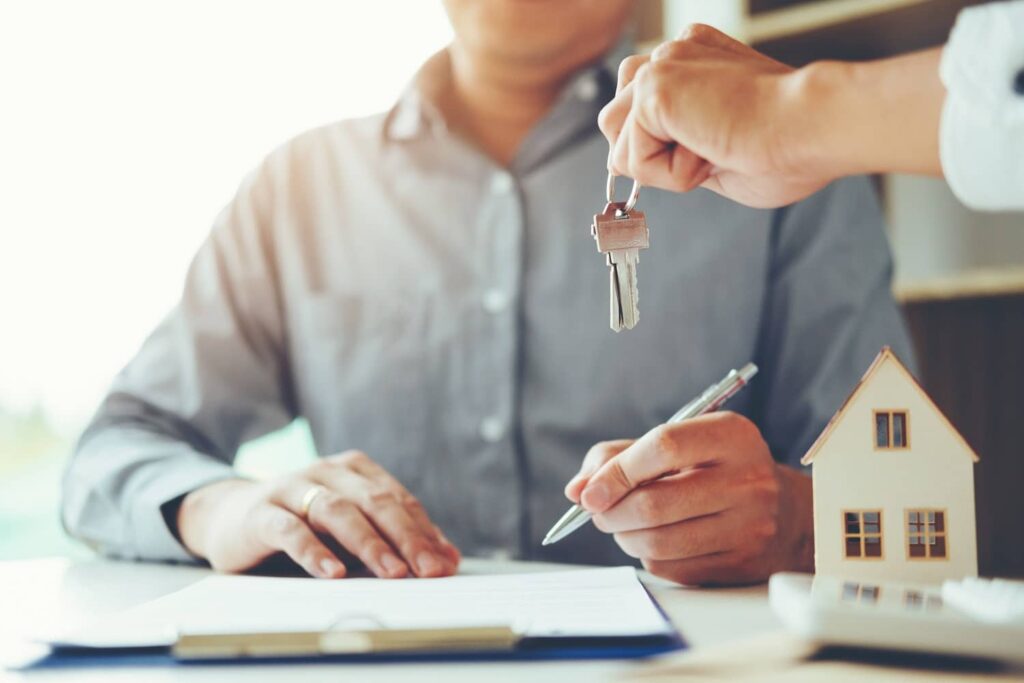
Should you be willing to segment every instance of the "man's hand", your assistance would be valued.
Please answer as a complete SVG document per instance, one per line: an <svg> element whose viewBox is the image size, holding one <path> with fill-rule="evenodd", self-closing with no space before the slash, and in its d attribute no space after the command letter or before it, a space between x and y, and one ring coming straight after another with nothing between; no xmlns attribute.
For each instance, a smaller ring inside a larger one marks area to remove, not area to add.
<svg viewBox="0 0 1024 683"><path fill-rule="evenodd" d="M642 560L644 567L654 574L684 584L729 584L761 582L774 572L784 570L811 570L813 563L813 535L811 481L804 474L775 463L755 424L736 413L722 412L655 428L636 441L617 441L598 444L588 453L580 473L566 486L566 495L594 514L593 521L599 530L613 534L618 545L629 555Z"/></svg>
<svg viewBox="0 0 1024 683"><path fill-rule="evenodd" d="M708 26L694 24L679 39L659 45L650 56L630 56L620 65L617 97L602 110L598 124L612 146L610 165L615 174L630 176L642 184L674 191L686 191L702 186L750 206L769 207L787 204L811 194L832 179L824 169L810 167L802 155L812 132L809 128L812 112L802 111L800 72L767 57Z"/></svg>
<svg viewBox="0 0 1024 683"><path fill-rule="evenodd" d="M816 62L795 70L762 54L708 26L692 25L676 40L659 45L650 56L628 57L620 66L617 96L602 110L598 123L611 144L610 170L647 185L680 192L700 186L752 207L774 207L800 200L840 176L882 172L941 174L938 131L945 90L939 77L940 48L873 62Z"/></svg>
<svg viewBox="0 0 1024 683"><path fill-rule="evenodd" d="M418 500L386 471L361 452L351 451L325 458L295 474L264 482L231 480L215 483L186 495L178 512L178 527L183 544L194 554L208 560L217 571L237 572L249 569L273 554L283 552L313 576L325 578L345 577L348 569L331 547L350 553L380 578L399 578L407 576L432 577L454 574L460 559L459 552L430 520ZM304 519L301 511L303 498L316 485L325 489L314 498Z"/></svg>

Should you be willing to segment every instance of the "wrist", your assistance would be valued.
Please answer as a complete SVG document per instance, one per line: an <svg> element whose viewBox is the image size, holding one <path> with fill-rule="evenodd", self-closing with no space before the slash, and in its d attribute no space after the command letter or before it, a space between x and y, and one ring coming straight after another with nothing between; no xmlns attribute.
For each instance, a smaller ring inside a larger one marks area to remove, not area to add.
<svg viewBox="0 0 1024 683"><path fill-rule="evenodd" d="M858 110L859 100L850 96L850 84L856 80L856 64L833 61L819 61L800 68L786 76L789 82L791 109L786 119L786 144L792 148L792 171L794 175L829 181L842 176L866 172L858 156L865 145L856 139L855 131L863 127L865 113Z"/></svg>
<svg viewBox="0 0 1024 683"><path fill-rule="evenodd" d="M228 479L209 484L193 491L184 496L178 509L176 522L180 542L192 554L202 559L208 559L206 534L211 527L210 520L215 519L224 505L229 504L234 495L255 485L252 481L244 479Z"/></svg>
<svg viewBox="0 0 1024 683"><path fill-rule="evenodd" d="M784 465L777 464L778 475L782 485L781 521L785 536L782 546L785 550L786 557L782 559L782 569L791 571L814 572L813 499L813 491L811 478L799 471Z"/></svg>
<svg viewBox="0 0 1024 683"><path fill-rule="evenodd" d="M792 73L796 106L791 112L789 126L801 159L816 177L830 180L840 176L873 173L939 173L938 130L945 91L938 74L939 48L893 58L867 62L815 62Z"/></svg>

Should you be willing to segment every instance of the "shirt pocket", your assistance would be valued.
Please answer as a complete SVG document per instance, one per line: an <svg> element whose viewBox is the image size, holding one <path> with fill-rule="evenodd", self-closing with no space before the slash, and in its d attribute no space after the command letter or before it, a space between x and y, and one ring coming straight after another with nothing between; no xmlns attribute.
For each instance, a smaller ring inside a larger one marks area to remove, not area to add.
<svg viewBox="0 0 1024 683"><path fill-rule="evenodd" d="M302 371L301 411L308 418L319 452L326 454L352 449L361 449L409 488L414 488L428 462L432 414L431 398L442 388L437 365L440 295L427 291L384 291L373 296L327 293L310 296L303 309L303 322L309 341L304 347L309 349Z"/></svg>

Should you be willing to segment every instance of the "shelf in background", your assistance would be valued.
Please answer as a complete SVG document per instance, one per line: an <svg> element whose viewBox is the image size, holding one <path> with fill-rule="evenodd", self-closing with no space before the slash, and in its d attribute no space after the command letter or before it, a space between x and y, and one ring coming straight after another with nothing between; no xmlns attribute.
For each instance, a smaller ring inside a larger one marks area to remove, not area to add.
<svg viewBox="0 0 1024 683"><path fill-rule="evenodd" d="M916 303L975 298L986 298L1010 296L1024 296L1024 267L1013 267L1009 268L992 268L971 270L947 276L933 278L907 283L898 283L894 289L896 298L903 303Z"/></svg>
<svg viewBox="0 0 1024 683"><path fill-rule="evenodd" d="M798 66L817 59L864 60L878 58L937 45L945 41L959 11L964 8L987 0L701 0L664 0L659 16L650 10L640 12L652 19L644 25L648 30L653 22L662 21L661 34L670 37L676 35L688 24L697 22L710 24L784 62Z"/></svg>
<svg viewBox="0 0 1024 683"><path fill-rule="evenodd" d="M787 3L785 7L761 12L756 11L757 2L754 3L753 12L746 18L742 36L747 42L756 43L772 40L836 25L916 5L935 4L934 0L816 0L811 2Z"/></svg>
<svg viewBox="0 0 1024 683"><path fill-rule="evenodd" d="M871 0L854 0L866 8L870 4L874 5L874 13L852 14L834 23L823 23L816 27L797 30L792 23L790 32L783 32L783 24L767 23L757 24L769 15L751 18L759 37L747 39L760 50L788 64L801 65L819 59L865 60L882 58L939 45L945 42L958 13L966 6L978 4L978 0L888 0L876 3ZM815 4L830 5L834 3L846 5L848 0L823 0ZM777 12L796 12L796 8Z"/></svg>

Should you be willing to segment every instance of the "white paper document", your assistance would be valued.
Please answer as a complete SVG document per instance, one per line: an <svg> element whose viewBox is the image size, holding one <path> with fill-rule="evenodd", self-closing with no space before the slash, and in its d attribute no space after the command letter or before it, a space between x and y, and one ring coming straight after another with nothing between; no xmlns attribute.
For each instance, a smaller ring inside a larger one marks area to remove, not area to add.
<svg viewBox="0 0 1024 683"><path fill-rule="evenodd" d="M509 626L526 637L553 637L642 636L670 634L673 630L642 586L631 566L536 573L458 576L445 578L392 580L355 578L335 580L214 575L176 592L99 621L78 632L48 639L52 642L90 647L122 647L172 644L180 633L202 634L375 629L454 628L481 626Z"/></svg>

